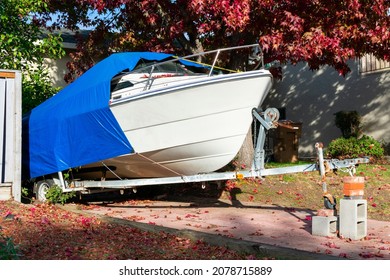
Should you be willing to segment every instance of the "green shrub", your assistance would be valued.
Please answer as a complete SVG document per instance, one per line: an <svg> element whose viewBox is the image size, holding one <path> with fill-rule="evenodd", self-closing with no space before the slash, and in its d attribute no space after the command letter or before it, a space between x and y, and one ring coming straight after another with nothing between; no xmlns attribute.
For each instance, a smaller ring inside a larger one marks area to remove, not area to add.
<svg viewBox="0 0 390 280"><path fill-rule="evenodd" d="M17 246L15 246L11 238L5 237L0 233L0 260L14 260L19 259L18 249Z"/></svg>
<svg viewBox="0 0 390 280"><path fill-rule="evenodd" d="M76 196L76 193L74 192L63 192L60 186L55 185L51 187L50 187L47 192L46 194L46 198L48 202L54 204L59 203L64 204L70 199Z"/></svg>
<svg viewBox="0 0 390 280"><path fill-rule="evenodd" d="M360 115L357 111L340 111L336 113L335 114L335 125L341 130L343 138L358 137L362 134L361 119L362 119Z"/></svg>
<svg viewBox="0 0 390 280"><path fill-rule="evenodd" d="M334 140L328 145L327 150L327 155L333 158L354 158L366 156L373 157L377 159L381 158L384 154L384 150L380 143L376 140L369 136L363 135L361 138L351 137L347 139L342 137Z"/></svg>
<svg viewBox="0 0 390 280"><path fill-rule="evenodd" d="M390 142L383 142L382 145L384 149L384 154L386 155L390 155Z"/></svg>

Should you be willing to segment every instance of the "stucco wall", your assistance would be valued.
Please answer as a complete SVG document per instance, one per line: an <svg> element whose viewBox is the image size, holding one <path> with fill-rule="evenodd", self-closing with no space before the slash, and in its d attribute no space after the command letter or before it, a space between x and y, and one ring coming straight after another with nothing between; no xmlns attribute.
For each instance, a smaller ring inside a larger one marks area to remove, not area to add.
<svg viewBox="0 0 390 280"><path fill-rule="evenodd" d="M45 60L45 64L46 66L49 70L49 74L52 80L54 86L63 88L67 85L65 81L64 82L64 77L67 72L66 62L70 61L70 58L67 54L66 56L60 59L55 59L57 60L46 58Z"/></svg>
<svg viewBox="0 0 390 280"><path fill-rule="evenodd" d="M272 107L286 107L286 119L299 122L303 122L302 137L300 141L299 156L313 156L315 152L314 146L316 142L321 142L327 145L331 140L341 136L341 131L334 124L335 113L342 110L347 111L356 110L363 118L363 133L371 136L378 140L390 143L390 70L381 72L361 75L358 70L358 65L357 61L350 61L350 67L352 71L346 77L340 76L333 68L325 67L317 71L310 71L304 62L295 66L289 65L283 67L283 80L275 82L272 90L265 101L263 108Z"/></svg>

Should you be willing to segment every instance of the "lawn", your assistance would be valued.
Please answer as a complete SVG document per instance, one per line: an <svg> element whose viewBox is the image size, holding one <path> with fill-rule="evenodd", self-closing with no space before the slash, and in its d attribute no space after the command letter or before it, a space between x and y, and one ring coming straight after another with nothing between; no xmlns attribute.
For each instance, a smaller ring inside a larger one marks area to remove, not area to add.
<svg viewBox="0 0 390 280"><path fill-rule="evenodd" d="M270 176L261 180L246 180L231 182L230 188L234 190L234 195L237 200L244 201L252 201L264 204L276 205L295 208L302 208L316 210L324 207L322 184L320 174L315 172L311 172L274 176ZM390 221L390 164L387 162L379 164L362 164L357 167L355 176L361 176L365 178L364 197L368 203L368 218L386 221ZM327 190L331 194L339 201L343 197L343 178L350 175L344 172L339 171L336 173L327 174L326 178ZM221 197L227 199L231 199L231 192L225 190ZM275 167L274 163L271 167Z"/></svg>

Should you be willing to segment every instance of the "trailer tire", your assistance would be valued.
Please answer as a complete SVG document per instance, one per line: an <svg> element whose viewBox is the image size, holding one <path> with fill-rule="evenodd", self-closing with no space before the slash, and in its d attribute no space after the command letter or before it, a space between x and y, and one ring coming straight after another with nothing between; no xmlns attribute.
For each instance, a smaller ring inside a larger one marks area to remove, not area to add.
<svg viewBox="0 0 390 280"><path fill-rule="evenodd" d="M36 189L36 197L37 201L41 202L45 202L47 200L46 197L47 192L50 188L54 186L54 180L50 179L46 179L48 180L39 181L37 184Z"/></svg>

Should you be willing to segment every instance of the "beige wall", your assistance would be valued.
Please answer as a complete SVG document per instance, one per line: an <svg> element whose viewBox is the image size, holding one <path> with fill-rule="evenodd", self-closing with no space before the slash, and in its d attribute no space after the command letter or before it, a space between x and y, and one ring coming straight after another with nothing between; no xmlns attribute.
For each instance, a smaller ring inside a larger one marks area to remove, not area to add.
<svg viewBox="0 0 390 280"><path fill-rule="evenodd" d="M55 60L46 58L45 61L46 66L49 70L49 73L52 80L54 86L60 87L62 88L66 86L67 85L64 80L64 77L67 72L66 64L70 59L68 55L67 55L61 59L59 59Z"/></svg>
<svg viewBox="0 0 390 280"><path fill-rule="evenodd" d="M293 121L303 122L302 135L299 150L299 156L310 156L315 155L314 146L316 142L322 142L326 145L333 139L341 136L341 132L334 124L334 114L339 111L346 110L357 110L363 118L364 133L373 137L378 140L390 142L390 70L378 73L365 74L363 75L358 72L358 65L357 61L350 61L350 67L352 71L345 78L339 75L333 68L325 67L317 71L310 71L304 63L293 66L283 66L283 80L275 82L272 90L265 101L263 108L272 107L287 107L286 118Z"/></svg>

